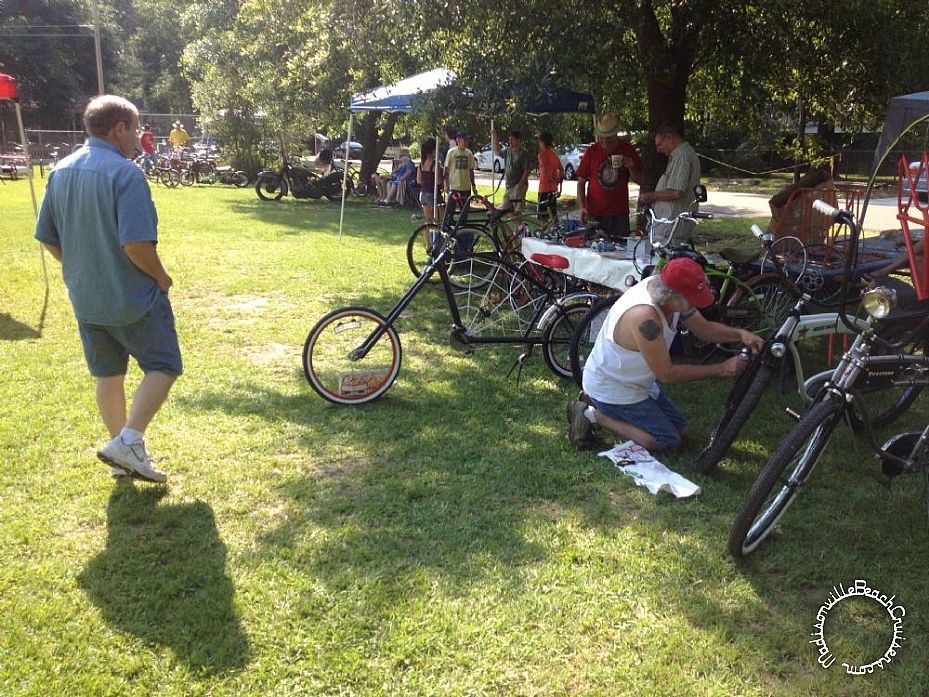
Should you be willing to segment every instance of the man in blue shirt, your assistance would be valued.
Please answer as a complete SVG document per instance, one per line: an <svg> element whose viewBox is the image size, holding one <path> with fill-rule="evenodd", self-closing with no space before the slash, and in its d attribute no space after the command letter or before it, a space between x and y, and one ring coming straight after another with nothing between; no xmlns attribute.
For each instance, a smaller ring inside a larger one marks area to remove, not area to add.
<svg viewBox="0 0 929 697"><path fill-rule="evenodd" d="M166 482L166 475L152 466L143 441L145 429L163 404L176 378L183 372L173 313L167 294L173 282L157 254L157 215L147 181L141 171L130 161L138 143L139 112L131 102L117 96L105 95L92 99L84 112L84 126L90 136L82 149L61 161L50 174L34 235L62 265L63 276L76 317L89 371L96 379L96 403L111 439L98 453L114 475L129 474L154 482ZM134 395L128 416L124 383L130 355L135 358L144 374Z"/></svg>
<svg viewBox="0 0 929 697"><path fill-rule="evenodd" d="M382 200L378 202L380 206L402 205L403 201L403 187L415 181L416 171L416 167L410 157L408 150L403 150L399 159L399 165L393 177L387 183L387 191L386 196Z"/></svg>

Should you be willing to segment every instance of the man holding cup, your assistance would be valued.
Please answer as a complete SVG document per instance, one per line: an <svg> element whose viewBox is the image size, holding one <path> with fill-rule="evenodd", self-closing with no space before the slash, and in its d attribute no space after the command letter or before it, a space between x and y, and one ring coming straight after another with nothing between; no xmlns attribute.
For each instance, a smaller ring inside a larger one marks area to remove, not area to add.
<svg viewBox="0 0 929 697"><path fill-rule="evenodd" d="M578 182L577 191L582 223L597 221L611 238L624 240L630 233L628 184L630 180L638 184L642 184L644 173L644 163L632 144L618 136L620 125L617 117L611 113L606 113L597 118L595 131L598 141L586 149L577 170Z"/></svg>

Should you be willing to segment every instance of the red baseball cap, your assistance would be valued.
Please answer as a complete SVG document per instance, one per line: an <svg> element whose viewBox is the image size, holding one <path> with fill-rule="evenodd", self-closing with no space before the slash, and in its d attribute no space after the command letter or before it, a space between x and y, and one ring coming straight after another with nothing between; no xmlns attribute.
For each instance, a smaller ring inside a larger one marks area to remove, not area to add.
<svg viewBox="0 0 929 697"><path fill-rule="evenodd" d="M692 306L702 309L714 303L715 297L708 283L704 270L700 264L690 258L682 257L670 261L661 269L660 276L665 285L670 289L682 295Z"/></svg>

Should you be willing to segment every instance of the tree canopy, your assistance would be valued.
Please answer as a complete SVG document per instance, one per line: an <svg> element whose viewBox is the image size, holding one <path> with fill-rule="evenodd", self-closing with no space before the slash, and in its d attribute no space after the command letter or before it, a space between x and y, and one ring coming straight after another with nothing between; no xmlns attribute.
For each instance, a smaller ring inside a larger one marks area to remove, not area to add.
<svg viewBox="0 0 929 697"><path fill-rule="evenodd" d="M594 0L582 3L518 0L493 7L482 0L396 0L314 0L308 3L281 3L268 0L192 0L180 8L166 0L100 0L107 87L138 101L149 111L178 112L196 108L212 127L244 148L274 133L296 142L311 141L315 132L344 136L350 95L439 65L454 69L477 104L510 123L524 125L515 95L556 86L592 91L602 110L614 110L632 131L646 131L664 120L682 126L692 141L722 143L780 132L802 134L785 140L798 156L817 144L803 142L804 124L817 123L826 139L838 127L850 135L878 125L890 96L929 87L929 64L922 60L929 37L929 5L916 3L904 7L894 0L851 0L841 5L820 0L800 4L777 0ZM14 73L21 82L25 108L41 127L62 127L61 115L74 113L95 91L87 3L80 0L6 0L0 7L0 70ZM416 118L368 114L359 132L369 154L382 151L398 127L406 137L421 137L450 120L480 132L488 129L475 110L450 95L437 96L434 108ZM590 137L585 119L560 118L526 124L568 140ZM80 26L86 35L54 36L68 25Z"/></svg>

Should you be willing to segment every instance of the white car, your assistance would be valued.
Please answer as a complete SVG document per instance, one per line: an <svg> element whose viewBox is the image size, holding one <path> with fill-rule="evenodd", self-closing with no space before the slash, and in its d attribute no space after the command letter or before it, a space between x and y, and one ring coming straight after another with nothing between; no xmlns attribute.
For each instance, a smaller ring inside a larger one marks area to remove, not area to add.
<svg viewBox="0 0 929 697"><path fill-rule="evenodd" d="M563 167L565 179L574 181L577 177L577 171L581 158L586 150L587 145L564 145L559 147L556 151Z"/></svg>
<svg viewBox="0 0 929 697"><path fill-rule="evenodd" d="M502 173L505 168L505 146L501 146L501 150L499 155L494 156L492 150L492 145L488 143L475 154L475 159L476 169L481 170L491 170L496 173Z"/></svg>

